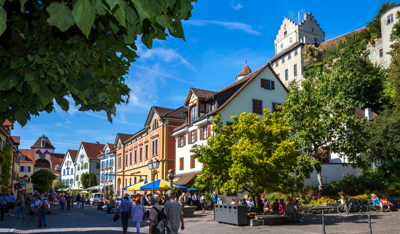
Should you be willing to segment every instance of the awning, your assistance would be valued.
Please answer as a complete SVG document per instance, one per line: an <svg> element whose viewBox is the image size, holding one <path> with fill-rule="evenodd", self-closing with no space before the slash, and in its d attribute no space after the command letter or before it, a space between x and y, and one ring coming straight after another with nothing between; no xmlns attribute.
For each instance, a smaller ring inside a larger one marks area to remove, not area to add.
<svg viewBox="0 0 400 234"><path fill-rule="evenodd" d="M96 185L98 186L94 186L84 189L85 190L102 190L103 186L101 185Z"/></svg>
<svg viewBox="0 0 400 234"><path fill-rule="evenodd" d="M159 190L165 187L168 187L170 183L164 180L160 179L153 182L147 184L141 187L140 190L144 191L145 190L152 190L153 188L153 183L154 185L154 190ZM183 190L186 191L186 187L185 187L175 184L172 185L179 188L179 190Z"/></svg>
<svg viewBox="0 0 400 234"><path fill-rule="evenodd" d="M176 184L181 185L183 186L188 184L190 182L195 178L196 178L196 176L201 174L201 172L194 172L190 173L187 173L179 175L177 175L175 176L180 178L176 181Z"/></svg>
<svg viewBox="0 0 400 234"><path fill-rule="evenodd" d="M144 181L137 183L137 184L126 187L126 190L129 191L139 191L142 186L148 183L145 181Z"/></svg>

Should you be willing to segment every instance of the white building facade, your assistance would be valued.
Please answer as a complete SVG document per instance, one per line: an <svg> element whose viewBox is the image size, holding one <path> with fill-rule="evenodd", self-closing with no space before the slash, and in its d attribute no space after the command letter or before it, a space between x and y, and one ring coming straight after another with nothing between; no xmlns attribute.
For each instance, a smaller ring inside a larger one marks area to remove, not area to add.
<svg viewBox="0 0 400 234"><path fill-rule="evenodd" d="M256 113L262 118L264 108L268 108L272 111L276 111L275 106L284 102L288 92L285 86L274 73L271 67L267 64L254 72L250 73L250 69L245 67L234 83L216 92L191 88L185 104L188 108L187 116L185 124L175 129L171 134L176 140L175 148L176 152L175 163L175 168L176 174L175 183L185 186L192 186L195 178L200 175L203 165L198 160L193 158L190 150L194 144L206 144L206 140L211 134L212 121L216 115L220 115L222 123L226 125L233 123L232 116L240 116L243 112L250 113ZM239 194L223 194L218 192L223 201L227 201L237 198ZM245 69L249 73L242 73Z"/></svg>
<svg viewBox="0 0 400 234"><path fill-rule="evenodd" d="M305 13L302 21L297 24L289 18L285 17L281 25L275 40L274 42L275 50L275 56L270 60L271 66L282 82L287 86L291 81L295 80L298 82L302 81L303 77L304 67L302 54L304 46L313 44L317 46L325 40L325 33L315 19L311 13Z"/></svg>
<svg viewBox="0 0 400 234"><path fill-rule="evenodd" d="M70 186L70 188L74 188L75 169L74 162L77 154L77 150L67 150L67 151L62 162L61 169L61 181Z"/></svg>
<svg viewBox="0 0 400 234"><path fill-rule="evenodd" d="M103 188L103 191L107 192L111 190L115 192L115 158L116 152L115 148L111 149L109 145L107 144L106 143L103 149L104 153L97 157L100 161L100 184Z"/></svg>
<svg viewBox="0 0 400 234"><path fill-rule="evenodd" d="M383 60L381 67L388 68L391 62L391 57L392 56L387 53L391 51L390 45L394 42L391 42L390 38L392 33L393 27L394 24L398 22L398 20L396 16L398 11L400 11L400 4L397 5L392 7L387 10L381 14L380 19L381 24L382 44L382 48L379 52L379 55Z"/></svg>

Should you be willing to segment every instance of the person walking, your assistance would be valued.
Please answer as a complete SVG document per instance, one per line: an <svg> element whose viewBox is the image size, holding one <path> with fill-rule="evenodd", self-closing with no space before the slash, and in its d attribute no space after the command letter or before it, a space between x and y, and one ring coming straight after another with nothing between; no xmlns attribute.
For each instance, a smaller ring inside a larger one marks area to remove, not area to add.
<svg viewBox="0 0 400 234"><path fill-rule="evenodd" d="M47 226L46 221L46 214L47 208L49 205L47 201L43 195L42 194L41 200L39 202L39 227L45 227Z"/></svg>
<svg viewBox="0 0 400 234"><path fill-rule="evenodd" d="M76 197L77 196L73 193L71 197L71 204L73 208L74 206L74 204Z"/></svg>
<svg viewBox="0 0 400 234"><path fill-rule="evenodd" d="M158 214L160 214L164 212L164 210L159 204L159 197L158 195L154 195L150 197L150 202L153 207L150 211L149 220L150 220L149 227L149 234L151 234L153 233L153 229L157 227L158 221Z"/></svg>
<svg viewBox="0 0 400 234"><path fill-rule="evenodd" d="M204 193L201 193L200 200L200 202L202 209L203 214L205 211L205 198Z"/></svg>
<svg viewBox="0 0 400 234"><path fill-rule="evenodd" d="M85 198L83 196L80 198L81 208L84 209ZM79 208L79 207L78 206L78 208Z"/></svg>
<svg viewBox="0 0 400 234"><path fill-rule="evenodd" d="M20 217L20 212L22 215L22 219L25 219L24 214L25 200L23 196L24 195L20 195L20 197L18 201L17 202L17 203L19 207L18 212L17 210L18 218Z"/></svg>
<svg viewBox="0 0 400 234"><path fill-rule="evenodd" d="M65 201L65 196L61 195L59 199L59 203L62 211L63 209L64 211Z"/></svg>
<svg viewBox="0 0 400 234"><path fill-rule="evenodd" d="M140 198L138 198L135 200L135 204L132 208L131 214L130 216L132 220L132 221L136 222L137 233L140 234L140 231L141 223L144 219L144 214L146 211L146 210L142 204L140 204Z"/></svg>
<svg viewBox="0 0 400 234"><path fill-rule="evenodd" d="M9 216L13 216L14 209L15 205L16 197L15 198L14 193L11 193L11 196L8 197L9 207Z"/></svg>
<svg viewBox="0 0 400 234"><path fill-rule="evenodd" d="M124 234L127 233L128 223L129 218L131 214L132 209L132 205L129 201L127 196L125 194L125 196L122 200L118 208L117 209L116 213L119 214L121 213L121 219L122 223L123 231Z"/></svg>
<svg viewBox="0 0 400 234"><path fill-rule="evenodd" d="M167 228L167 234L177 234L179 229L184 230L184 226L183 213L180 203L174 199L173 198L176 193L176 192L175 192L171 190L167 191L167 193L168 198L169 197L168 201L164 204L164 211L166 215L168 221L169 227L169 231Z"/></svg>
<svg viewBox="0 0 400 234"><path fill-rule="evenodd" d="M71 202L71 196L67 193L65 198L67 203L67 210L70 210Z"/></svg>
<svg viewBox="0 0 400 234"><path fill-rule="evenodd" d="M214 190L213 195L213 203L216 204L217 204L218 200L218 196L216 192Z"/></svg>
<svg viewBox="0 0 400 234"><path fill-rule="evenodd" d="M79 193L76 197L77 207L79 210L81 202L81 197ZM83 207L82 208L83 210Z"/></svg>
<svg viewBox="0 0 400 234"><path fill-rule="evenodd" d="M182 208L182 210L185 205L187 201L187 197L185 193L183 192L179 198L179 200L178 200L181 205Z"/></svg>
<svg viewBox="0 0 400 234"><path fill-rule="evenodd" d="M6 211L7 201L6 197L6 193L2 193L4 194L0 194L0 209L1 217L1 221L4 220L4 216Z"/></svg>

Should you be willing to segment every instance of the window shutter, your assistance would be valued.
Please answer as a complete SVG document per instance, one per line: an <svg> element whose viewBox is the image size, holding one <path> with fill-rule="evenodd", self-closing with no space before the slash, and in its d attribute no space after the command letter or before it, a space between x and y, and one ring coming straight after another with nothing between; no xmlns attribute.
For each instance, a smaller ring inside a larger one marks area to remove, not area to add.
<svg viewBox="0 0 400 234"><path fill-rule="evenodd" d="M197 129L195 131L195 141L192 143L197 142L198 138Z"/></svg>
<svg viewBox="0 0 400 234"><path fill-rule="evenodd" d="M270 89L271 89L271 81L269 80L265 80L265 87L263 88Z"/></svg>
<svg viewBox="0 0 400 234"><path fill-rule="evenodd" d="M190 164L190 168L195 168L195 157L194 159L191 155L190 157L190 161L191 159Z"/></svg>
<svg viewBox="0 0 400 234"><path fill-rule="evenodd" d="M180 170L183 170L184 168L184 158L182 158L184 157L180 158Z"/></svg>
<svg viewBox="0 0 400 234"><path fill-rule="evenodd" d="M203 140L203 129L204 127L200 128L199 127L200 133L200 140Z"/></svg>
<svg viewBox="0 0 400 234"><path fill-rule="evenodd" d="M274 85L274 81L271 81L271 90L274 90L275 89Z"/></svg>
<svg viewBox="0 0 400 234"><path fill-rule="evenodd" d="M28 170L29 173L31 171L31 167L29 165Z"/></svg>
<svg viewBox="0 0 400 234"><path fill-rule="evenodd" d="M208 131L207 136L210 137L211 135L211 124L209 124L208 126L207 124L207 129Z"/></svg>
<svg viewBox="0 0 400 234"><path fill-rule="evenodd" d="M186 144L186 134L184 134L183 137L183 146L187 145Z"/></svg>

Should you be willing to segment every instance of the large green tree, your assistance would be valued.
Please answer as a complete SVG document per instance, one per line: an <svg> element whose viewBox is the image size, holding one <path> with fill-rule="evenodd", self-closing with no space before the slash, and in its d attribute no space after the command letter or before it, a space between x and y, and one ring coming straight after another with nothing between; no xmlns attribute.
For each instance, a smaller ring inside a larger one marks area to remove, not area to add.
<svg viewBox="0 0 400 234"><path fill-rule="evenodd" d="M96 176L92 171L90 174L89 172L88 182L89 180L88 187L90 187L98 185Z"/></svg>
<svg viewBox="0 0 400 234"><path fill-rule="evenodd" d="M239 119L236 115L232 117L234 124L227 126L223 126L219 114L215 117L213 129L214 135L207 139L207 145L195 145L192 149L193 157L198 159L198 161L204 164L200 177L196 179L197 186L214 188L219 187L224 192L244 192L257 197L265 190L270 191L277 191L288 192L296 189L295 182L295 176L291 174L296 166L299 153L296 149L295 142L288 140L291 128L282 113L276 112L271 114L266 108L262 120L255 113L241 114Z"/></svg>
<svg viewBox="0 0 400 234"><path fill-rule="evenodd" d="M148 48L152 47L153 39L165 40L168 35L178 38L184 38L181 21L189 19L193 5L198 0L75 0L67 1L51 0L43 1L21 0L0 0L0 123L7 119L13 122L18 121L21 125L25 125L32 115L37 116L43 111L52 112L56 103L66 112L69 108L68 97L72 98L81 111L105 111L110 122L116 111L116 105L127 102L130 90L126 84L123 76L127 74L130 64L138 58L136 54L136 41L139 37Z"/></svg>
<svg viewBox="0 0 400 234"><path fill-rule="evenodd" d="M302 84L302 90L295 90L291 91L283 105L288 120L294 131L294 137L299 144L300 150L308 157L323 161L326 156L326 152L336 153L345 156L354 165L360 165L362 161L358 154L364 151L365 144L363 130L365 118L360 120L356 118L355 113L354 101L348 97L346 93L343 89L343 83L347 78L348 74L339 69L335 69L329 73L325 73L317 72L314 77L308 77ZM319 189L322 190L322 174L321 167L316 167Z"/></svg>
<svg viewBox="0 0 400 234"><path fill-rule="evenodd" d="M59 182L56 182L54 186L56 190L57 189L62 189L60 190L66 189L70 187L67 183L61 181L57 181Z"/></svg>
<svg viewBox="0 0 400 234"><path fill-rule="evenodd" d="M56 176L49 170L42 169L35 172L31 175L31 177L33 185L33 189L39 191L37 192L44 193L50 191L50 190L52 187L53 180L57 179L56 178Z"/></svg>
<svg viewBox="0 0 400 234"><path fill-rule="evenodd" d="M83 187L84 188L88 188L89 186L89 174L85 172L85 174L84 172L81 176L81 183Z"/></svg>
<svg viewBox="0 0 400 234"><path fill-rule="evenodd" d="M375 118L373 122L368 124L365 129L366 133L367 133L366 142L368 148L367 152L363 155L365 160L371 163L379 161L383 162L386 161L392 161L396 159L399 160L400 158L400 110L399 109L395 110L387 110L380 113L380 115Z"/></svg>

